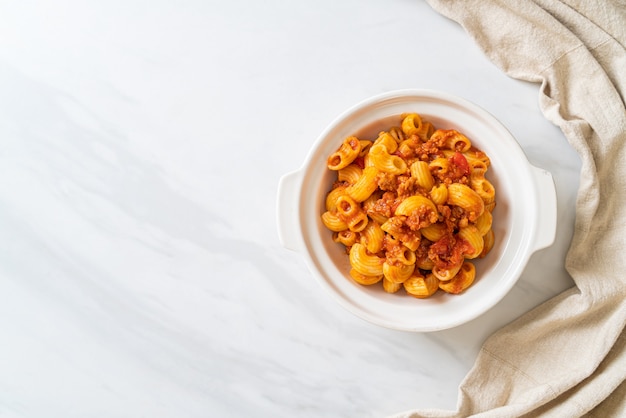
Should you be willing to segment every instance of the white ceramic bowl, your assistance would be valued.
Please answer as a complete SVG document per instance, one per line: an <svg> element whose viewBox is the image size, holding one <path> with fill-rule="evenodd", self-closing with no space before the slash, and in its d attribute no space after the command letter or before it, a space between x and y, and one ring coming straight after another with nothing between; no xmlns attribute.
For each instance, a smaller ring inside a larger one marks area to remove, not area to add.
<svg viewBox="0 0 626 418"><path fill-rule="evenodd" d="M311 271L320 283L340 305L364 320L392 329L422 332L440 330L457 326L478 317L498 303L518 280L530 257L534 252L553 244L556 228L556 194L551 174L530 164L521 148L509 131L489 113L474 104L453 95L427 90L403 90L386 93L363 101L339 116L318 138L300 169L282 176L279 184L277 212L280 240L285 247L300 253L304 256ZM343 139L380 120L409 112L416 112L439 128L456 129L468 136L476 147L487 153L492 163L487 176L496 189L496 207L493 213L496 241L492 250L485 258L475 261L476 279L473 285L460 295L450 295L440 291L429 299L416 299L407 295L402 291L397 294L386 294L380 285L362 286L352 281L349 275L349 260L342 245L332 242L331 234L322 223L320 217L324 210L325 196L337 175L326 168L327 157L339 147Z"/></svg>

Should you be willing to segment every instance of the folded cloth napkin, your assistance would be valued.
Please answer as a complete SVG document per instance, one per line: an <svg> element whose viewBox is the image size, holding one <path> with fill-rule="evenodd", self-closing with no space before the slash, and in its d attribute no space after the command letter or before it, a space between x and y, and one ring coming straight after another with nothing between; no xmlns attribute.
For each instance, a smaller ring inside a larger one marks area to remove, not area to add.
<svg viewBox="0 0 626 418"><path fill-rule="evenodd" d="M493 62L511 77L540 83L539 105L546 118L558 125L583 161L576 207L575 231L566 260L566 267L576 286L537 307L489 337L483 346L475 364L460 385L457 411L421 409L395 415L402 418L431 417L626 417L626 109L626 2L622 0L427 0L435 10L459 23Z"/></svg>

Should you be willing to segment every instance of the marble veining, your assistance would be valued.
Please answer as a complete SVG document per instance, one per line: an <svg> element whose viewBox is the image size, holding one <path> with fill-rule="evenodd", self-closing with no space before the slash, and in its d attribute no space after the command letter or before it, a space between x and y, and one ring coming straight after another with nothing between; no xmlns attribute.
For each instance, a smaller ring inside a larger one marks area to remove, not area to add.
<svg viewBox="0 0 626 418"><path fill-rule="evenodd" d="M4 418L73 417L381 417L413 408L455 408L458 384L472 366L483 340L498 328L573 284L563 266L572 232L580 162L560 131L541 116L537 102L539 86L510 79L489 63L460 27L435 13L425 2L402 0L383 1L227 2L190 0L180 1L38 1L0 3L0 337L0 416ZM279 246L276 222L276 191L280 176L299 167L318 134L343 110L368 96L399 88L441 89L472 100L497 116L518 139L531 162L552 172L558 190L559 220L556 244L534 255L516 287L493 309L462 327L426 334L401 333L367 324L338 306L313 279L300 256Z"/></svg>

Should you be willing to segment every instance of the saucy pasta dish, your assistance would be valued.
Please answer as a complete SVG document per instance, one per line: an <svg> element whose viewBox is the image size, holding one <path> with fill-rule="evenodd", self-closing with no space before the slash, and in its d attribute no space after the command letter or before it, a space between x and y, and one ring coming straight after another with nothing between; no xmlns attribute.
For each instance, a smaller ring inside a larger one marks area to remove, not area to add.
<svg viewBox="0 0 626 418"><path fill-rule="evenodd" d="M490 165L489 156L476 148L464 134L455 130L439 129L416 113L402 114L398 125L380 132L375 139L364 139L349 135L327 160L328 168L337 173L337 178L325 199L325 209L321 216L322 223L332 232L333 241L344 245L349 258L351 279L362 285L373 285L381 282L385 292L394 293L404 288L407 294L419 298L428 298L439 290L457 295L467 289L475 280L476 270L471 260L483 257L493 248L492 212L495 206L495 188L485 177Z"/></svg>

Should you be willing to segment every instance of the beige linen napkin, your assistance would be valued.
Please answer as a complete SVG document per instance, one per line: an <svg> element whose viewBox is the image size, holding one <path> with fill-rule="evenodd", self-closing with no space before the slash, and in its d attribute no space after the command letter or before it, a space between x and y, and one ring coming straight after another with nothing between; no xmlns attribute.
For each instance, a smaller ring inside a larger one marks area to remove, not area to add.
<svg viewBox="0 0 626 418"><path fill-rule="evenodd" d="M461 24L491 60L511 77L540 83L539 105L546 118L558 125L582 159L582 172L577 201L575 232L566 260L566 267L576 286L533 310L497 332L486 341L474 366L460 385L457 411L419 410L402 413L395 417L580 417L626 417L626 109L626 1L552 0L428 0L437 11Z"/></svg>

